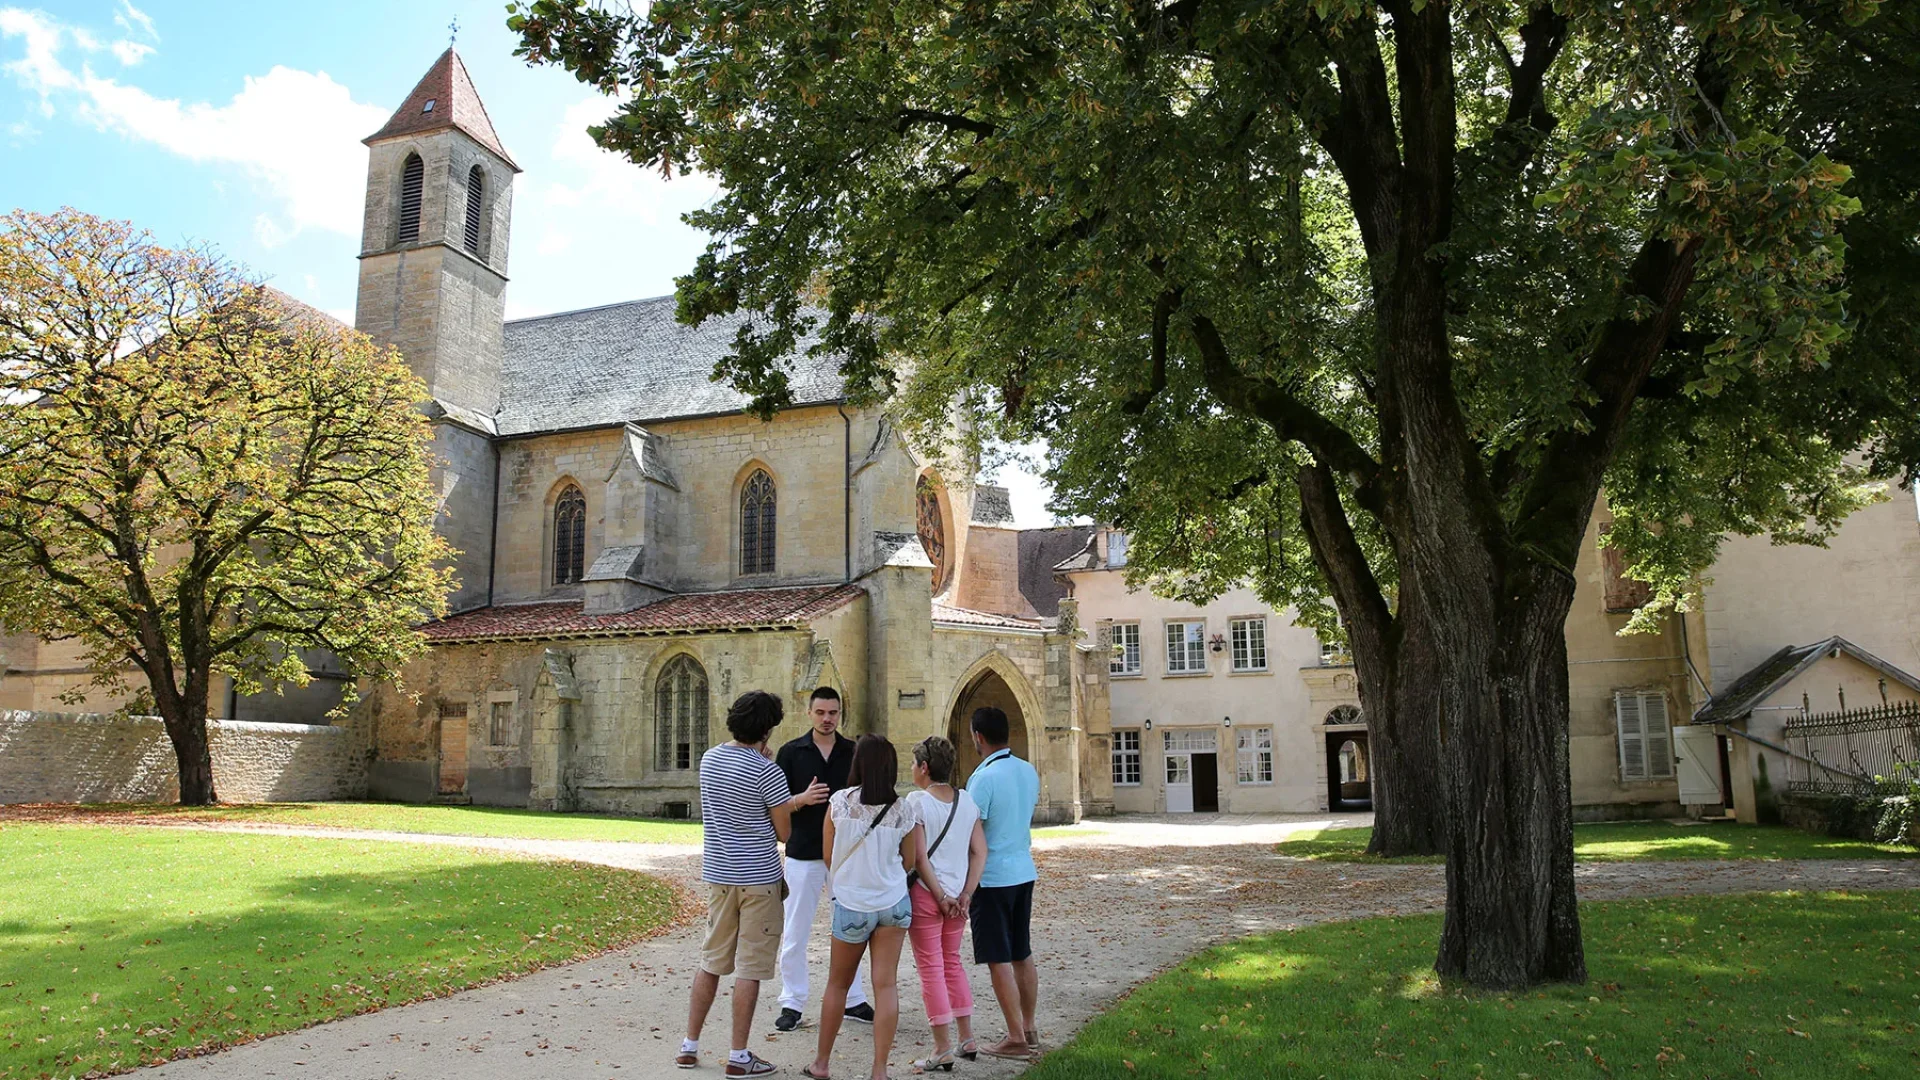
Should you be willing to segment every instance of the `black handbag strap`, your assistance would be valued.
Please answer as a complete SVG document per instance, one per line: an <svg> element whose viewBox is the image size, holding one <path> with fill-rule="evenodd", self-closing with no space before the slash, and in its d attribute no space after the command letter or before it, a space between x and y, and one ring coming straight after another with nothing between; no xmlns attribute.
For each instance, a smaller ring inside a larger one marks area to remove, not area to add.
<svg viewBox="0 0 1920 1080"><path fill-rule="evenodd" d="M943 827L927 851L928 858L930 859L948 833L954 820L957 815L958 801L961 796L960 790L956 788L954 792L954 798L951 803L949 815Z"/></svg>

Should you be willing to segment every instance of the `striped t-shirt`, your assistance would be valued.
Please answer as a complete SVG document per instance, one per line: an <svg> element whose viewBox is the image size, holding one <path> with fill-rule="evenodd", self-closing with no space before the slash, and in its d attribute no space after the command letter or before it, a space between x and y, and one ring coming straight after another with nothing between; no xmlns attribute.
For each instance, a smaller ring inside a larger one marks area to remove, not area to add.
<svg viewBox="0 0 1920 1080"><path fill-rule="evenodd" d="M715 746L702 755L699 771L699 787L704 836L703 881L724 885L764 885L782 881L784 871L769 810L786 802L791 797L785 773L756 750L730 743Z"/></svg>

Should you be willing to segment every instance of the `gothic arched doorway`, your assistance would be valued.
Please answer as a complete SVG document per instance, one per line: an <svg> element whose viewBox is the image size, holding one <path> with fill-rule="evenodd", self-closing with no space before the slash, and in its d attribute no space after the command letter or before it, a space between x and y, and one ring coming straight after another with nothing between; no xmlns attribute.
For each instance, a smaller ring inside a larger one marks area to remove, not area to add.
<svg viewBox="0 0 1920 1080"><path fill-rule="evenodd" d="M971 717L976 709L992 706L1001 709L1008 716L1010 747L1015 755L1030 760L1026 721L1017 696L1000 674L992 670L985 670L971 680L957 698L950 717L948 737L956 746L957 756L955 784L963 785L981 759L971 740Z"/></svg>

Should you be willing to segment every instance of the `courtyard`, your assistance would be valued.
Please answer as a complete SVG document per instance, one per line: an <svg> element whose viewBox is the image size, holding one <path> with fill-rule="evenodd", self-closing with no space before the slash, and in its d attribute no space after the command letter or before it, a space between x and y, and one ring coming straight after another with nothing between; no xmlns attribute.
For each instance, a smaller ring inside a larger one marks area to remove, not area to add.
<svg viewBox="0 0 1920 1080"><path fill-rule="evenodd" d="M1584 860L1577 871L1595 969L1592 985L1494 997L1450 995L1424 977L1445 896L1441 865L1294 857L1280 852L1327 830L1364 829L1367 815L1206 816L1191 822L1143 814L1038 831L1035 935L1043 972L1041 1077L1107 1076L1118 1059L1142 1075L1182 1076L1211 1053L1230 1075L1316 1075L1314 1062L1382 1057L1355 1075L1400 1075L1387 1065L1461 1076L1477 1063L1505 1076L1499 1055L1524 1049L1544 1068L1577 1053L1591 1033L1598 1057L1651 1064L1677 1037L1634 1029L1629 1018L1641 1009L1664 1016L1673 995L1701 994L1745 1019L1754 995L1779 997L1795 1022L1755 1015L1742 1033L1741 1051L1787 1038L1806 1068L1844 1060L1872 1072L1911 1050L1914 893L1920 886L1920 861L1869 848L1812 851L1802 834L1771 828L1727 858ZM146 859L175 864L200 844L306 844L302 857L321 870L334 858L360 865L359 885L325 904L280 909L243 1002L253 1014L219 1023L241 1001L217 1000L200 1052L148 1070L159 1077L437 1077L441 1076L666 1077L682 1017L699 930L685 921L698 870L697 831L665 832L650 823L435 808L443 833L293 824L302 808L151 812L118 807L61 811L9 808L4 828L113 838L123 871ZM510 959L445 962L396 953L387 968L429 972L340 1011L291 1010L296 977L317 983L325 952L283 958L287 940L340 931L380 936L384 913L371 894L403 865L408 880L460 870L488 884L522 921ZM41 988L26 985L27 944L79 936L36 915L9 923L8 975L13 1040L37 1018ZM646 896L650 877L677 890L677 910L605 928L599 945L533 939L558 911L576 928L616 920L607 896ZM903 964L896 1076L930 1044L912 964ZM1417 1001L1459 1034L1447 1047L1390 1045L1379 1032L1419 1029ZM758 1053L794 1065L811 1053L812 1027L777 1036L769 1025ZM408 824L385 807L347 804L329 809L332 820ZM0 1046L0 1077L64 1075L30 1069L28 1047ZM1726 827L1648 823L1607 828L1697 839ZM867 1029L849 1028L835 1056L845 1070L863 1058ZM975 1077L1014 1076L1023 1066L984 1059L961 1066ZM197 886L144 872L144 892L171 885L190 908ZM6 885L17 893L42 881L33 869L8 861ZM1754 955L1679 956L1682 938ZM628 826L647 839L567 838L556 829L601 833ZM92 1019L76 1045L88 1054L108 1038ZM184 1036L148 1051L162 1057L197 1045ZM1806 954L1784 963L1768 943L1777 939ZM55 993L62 1010L100 1004ZM168 910L165 919L193 924L193 912ZM1579 1016L1578 1037L1553 1033ZM1513 1007L1510 1025L1487 1021Z"/></svg>

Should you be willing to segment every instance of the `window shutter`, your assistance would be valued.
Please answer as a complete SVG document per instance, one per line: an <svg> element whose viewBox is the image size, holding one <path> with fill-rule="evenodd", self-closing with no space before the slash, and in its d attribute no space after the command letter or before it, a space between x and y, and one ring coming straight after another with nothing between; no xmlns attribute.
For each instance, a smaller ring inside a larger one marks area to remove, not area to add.
<svg viewBox="0 0 1920 1080"><path fill-rule="evenodd" d="M419 239L424 175L423 162L419 156L410 154L403 164L400 212L397 233L397 242L404 243L414 242Z"/></svg>
<svg viewBox="0 0 1920 1080"><path fill-rule="evenodd" d="M481 252L482 207L484 192L484 174L482 168L476 164L469 172L464 220L464 246L469 253L478 256Z"/></svg>
<svg viewBox="0 0 1920 1080"><path fill-rule="evenodd" d="M1673 775L1672 738L1664 694L1657 692L1642 693L1640 700L1646 758L1646 774L1648 778L1667 778Z"/></svg>
<svg viewBox="0 0 1920 1080"><path fill-rule="evenodd" d="M1619 733L1622 778L1629 780L1645 779L1646 774L1646 750L1640 696L1635 692L1618 692L1615 696Z"/></svg>

